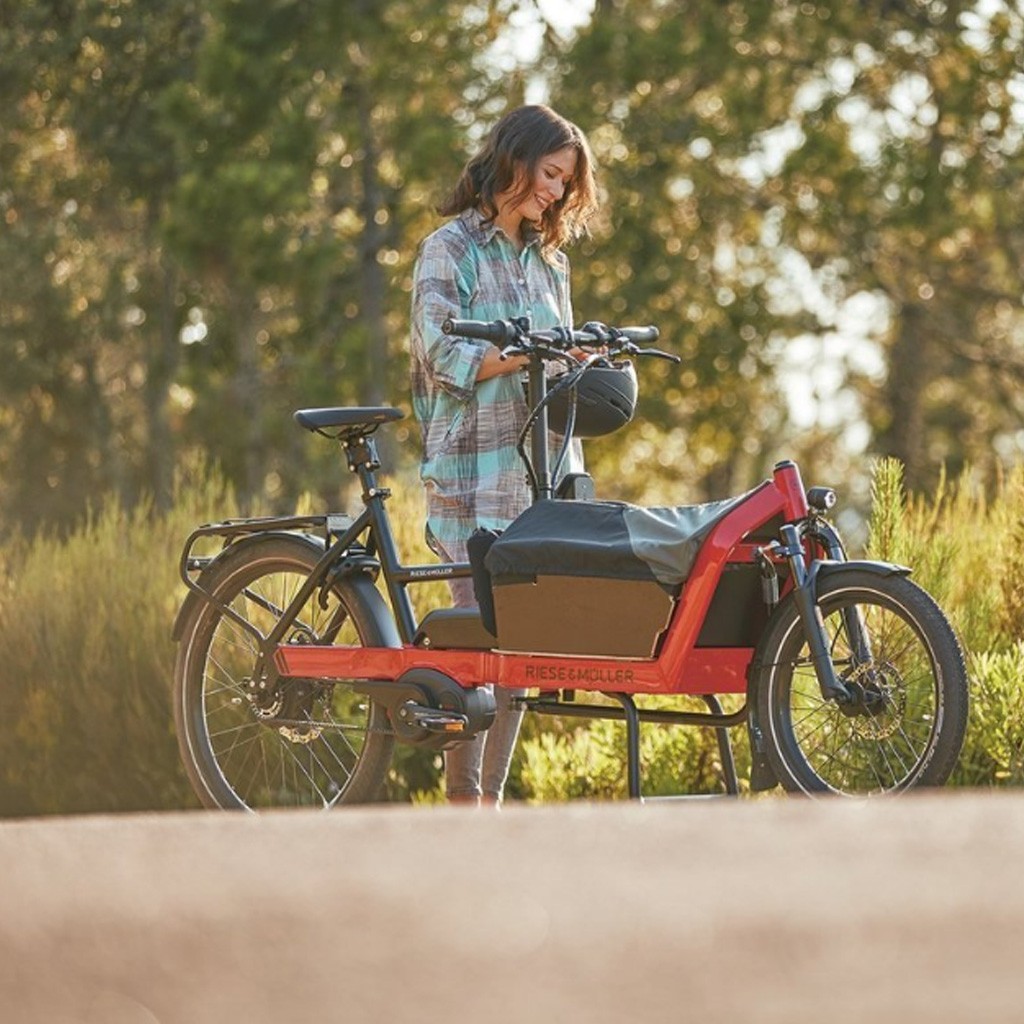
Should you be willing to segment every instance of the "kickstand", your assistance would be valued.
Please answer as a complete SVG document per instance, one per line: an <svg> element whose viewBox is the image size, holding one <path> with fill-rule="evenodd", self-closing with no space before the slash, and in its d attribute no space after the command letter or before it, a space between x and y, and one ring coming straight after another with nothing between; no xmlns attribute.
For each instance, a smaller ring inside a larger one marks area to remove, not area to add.
<svg viewBox="0 0 1024 1024"><path fill-rule="evenodd" d="M611 693L608 695L619 701L624 709L627 735L627 750L628 786L630 799L641 799L640 737L640 719L637 707L630 694L622 693Z"/></svg>
<svg viewBox="0 0 1024 1024"><path fill-rule="evenodd" d="M728 728L716 726L715 731L719 747L722 770L727 795L738 795L739 789L731 743ZM715 695L706 694L702 697L713 715L723 715L723 709Z"/></svg>
<svg viewBox="0 0 1024 1024"><path fill-rule="evenodd" d="M627 735L627 762L629 799L642 799L640 752L640 713L631 695L623 693L606 694L618 701L623 708ZM734 758L728 728L724 726L714 726L718 744L726 793L730 795L737 795L739 791ZM703 699L714 717L725 717L721 704L714 695L706 694ZM711 724L706 718L701 724Z"/></svg>

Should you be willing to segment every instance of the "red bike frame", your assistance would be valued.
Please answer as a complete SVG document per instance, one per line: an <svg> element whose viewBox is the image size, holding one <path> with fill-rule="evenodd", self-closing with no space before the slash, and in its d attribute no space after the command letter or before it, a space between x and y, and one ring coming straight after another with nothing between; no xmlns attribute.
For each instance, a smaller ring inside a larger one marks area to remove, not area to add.
<svg viewBox="0 0 1024 1024"><path fill-rule="evenodd" d="M798 468L790 461L777 464L772 477L747 495L717 523L704 541L675 610L656 658L643 659L516 653L493 650L431 649L407 643L397 648L383 648L305 644L281 644L274 653L275 667L282 677L337 679L396 680L410 669L434 669L447 675L466 688L492 682L503 688L573 689L628 694L674 694L697 695L747 692L747 673L754 649L747 647L701 647L696 642L726 564L754 564L761 546L745 539L774 518L790 524L804 519L810 511Z"/></svg>

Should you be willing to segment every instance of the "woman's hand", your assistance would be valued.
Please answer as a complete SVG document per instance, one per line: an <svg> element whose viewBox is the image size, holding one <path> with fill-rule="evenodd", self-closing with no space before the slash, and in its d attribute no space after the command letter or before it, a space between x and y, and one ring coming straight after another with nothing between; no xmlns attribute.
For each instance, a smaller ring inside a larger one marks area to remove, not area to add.
<svg viewBox="0 0 1024 1024"><path fill-rule="evenodd" d="M569 354L581 362L586 360L590 356L594 354L607 355L608 350L606 345L598 345L585 348L576 347L569 350Z"/></svg>
<svg viewBox="0 0 1024 1024"><path fill-rule="evenodd" d="M480 383L493 377L517 372L529 365L529 358L525 356L513 355L502 360L499 350L492 346L486 351L475 381Z"/></svg>

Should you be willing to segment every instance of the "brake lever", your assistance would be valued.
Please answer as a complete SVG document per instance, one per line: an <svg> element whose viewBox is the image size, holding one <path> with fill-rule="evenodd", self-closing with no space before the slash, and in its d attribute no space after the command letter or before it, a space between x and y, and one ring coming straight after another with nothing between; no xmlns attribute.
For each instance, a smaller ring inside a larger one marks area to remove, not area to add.
<svg viewBox="0 0 1024 1024"><path fill-rule="evenodd" d="M571 352L559 349L537 346L536 351L542 358L557 362L563 363L570 368L580 365L582 361L572 354Z"/></svg>
<svg viewBox="0 0 1024 1024"><path fill-rule="evenodd" d="M531 323L529 316L512 317L508 322L517 338L499 350L499 357L503 360L515 355L530 355L532 344L529 338Z"/></svg>
<svg viewBox="0 0 1024 1024"><path fill-rule="evenodd" d="M655 349L642 349L636 348L634 354L638 355L651 356L665 359L675 364L681 364L682 358L678 355Z"/></svg>
<svg viewBox="0 0 1024 1024"><path fill-rule="evenodd" d="M519 355L563 362L571 366L579 362L569 352L527 339L522 339L517 342L507 346L499 351L499 355L502 360Z"/></svg>

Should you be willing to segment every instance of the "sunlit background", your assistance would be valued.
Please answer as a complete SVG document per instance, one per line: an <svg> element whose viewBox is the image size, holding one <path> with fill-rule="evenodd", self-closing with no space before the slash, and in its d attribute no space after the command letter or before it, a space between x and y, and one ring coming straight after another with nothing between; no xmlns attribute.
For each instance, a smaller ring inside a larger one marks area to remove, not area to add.
<svg viewBox="0 0 1024 1024"><path fill-rule="evenodd" d="M405 353L411 268L419 240L441 222L432 209L488 126L514 102L549 101L586 130L597 158L604 204L591 238L571 251L577 319L657 323L682 367L644 366L639 421L589 451L599 489L630 500L692 502L752 487L779 457L798 457L808 477L839 486L849 527L863 523L870 463L879 454L899 457L912 489L931 488L943 473L991 487L1021 456L1021 229L1018 220L1024 114L1022 12L1000 1L881 3L669 3L662 0L407 3L213 4L176 0L153 11L109 0L57 22L29 2L2 26L4 123L0 150L2 415L0 419L0 530L72 525L106 495L168 507L175 472L203 458L220 465L248 507L290 508L303 492L344 501L346 486L324 452L309 448L289 422L301 405L392 402L408 408ZM418 436L406 423L389 452L397 473L414 477Z"/></svg>

